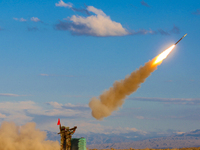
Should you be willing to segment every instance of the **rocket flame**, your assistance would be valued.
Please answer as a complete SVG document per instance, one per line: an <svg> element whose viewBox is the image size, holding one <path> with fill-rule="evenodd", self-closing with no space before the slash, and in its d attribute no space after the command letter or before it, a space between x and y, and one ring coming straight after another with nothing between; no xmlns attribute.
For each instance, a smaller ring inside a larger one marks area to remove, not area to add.
<svg viewBox="0 0 200 150"><path fill-rule="evenodd" d="M158 64L162 63L162 62L174 48L176 46L174 45L173 45L167 49L160 54L155 58L155 60L152 65Z"/></svg>

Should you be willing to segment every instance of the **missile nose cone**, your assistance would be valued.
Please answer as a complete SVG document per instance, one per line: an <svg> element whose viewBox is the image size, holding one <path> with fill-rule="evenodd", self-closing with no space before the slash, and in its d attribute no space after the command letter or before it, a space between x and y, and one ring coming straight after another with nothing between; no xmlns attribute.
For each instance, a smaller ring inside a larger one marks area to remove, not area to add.
<svg viewBox="0 0 200 150"><path fill-rule="evenodd" d="M187 34L187 32L183 37L176 42L175 45L179 43Z"/></svg>
<svg viewBox="0 0 200 150"><path fill-rule="evenodd" d="M185 37L187 34L187 33L183 36Z"/></svg>

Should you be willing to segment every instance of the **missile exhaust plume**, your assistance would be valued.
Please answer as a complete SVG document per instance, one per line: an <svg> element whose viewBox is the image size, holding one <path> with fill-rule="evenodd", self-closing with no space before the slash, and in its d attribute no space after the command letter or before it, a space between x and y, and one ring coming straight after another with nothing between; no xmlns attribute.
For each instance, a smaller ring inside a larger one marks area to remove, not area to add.
<svg viewBox="0 0 200 150"><path fill-rule="evenodd" d="M102 93L99 97L99 99L95 97L92 98L89 103L89 107L91 108L92 112L92 116L98 120L102 120L105 117L107 117L111 115L113 111L118 110L118 108L122 106L126 97L134 92L139 88L141 83L145 82L146 78L151 75L152 72L156 70L158 65L160 65L170 52L174 49L175 45L173 45L167 49L153 59L146 63L138 69L130 74L131 75L125 78L125 79L120 81L116 81L110 89Z"/></svg>
<svg viewBox="0 0 200 150"><path fill-rule="evenodd" d="M155 60L152 65L158 64L157 65L162 63L162 60L164 60L174 48L176 46L174 45L173 45L167 49L157 56L156 55Z"/></svg>
<svg viewBox="0 0 200 150"><path fill-rule="evenodd" d="M58 141L45 141L46 135L46 133L37 129L35 129L36 124L32 122L30 123L28 123L22 126L18 126L14 124L16 123L10 122L3 122L0 127L0 150L58 150L60 149Z"/></svg>

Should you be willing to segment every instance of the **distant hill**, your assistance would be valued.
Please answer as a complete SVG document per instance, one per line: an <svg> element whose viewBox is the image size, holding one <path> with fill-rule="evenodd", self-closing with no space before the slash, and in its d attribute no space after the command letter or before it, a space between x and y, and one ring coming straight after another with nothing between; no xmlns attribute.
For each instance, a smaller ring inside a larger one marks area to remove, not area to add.
<svg viewBox="0 0 200 150"><path fill-rule="evenodd" d="M93 148L100 149L112 148L119 149L125 149L132 148L136 149L153 148L159 149L170 148L174 148L193 147L200 147L200 130L197 130L182 134L178 135L175 135L167 137L155 138L141 141L137 141L121 143L100 144L98 145L89 145L87 146L91 149Z"/></svg>
<svg viewBox="0 0 200 150"><path fill-rule="evenodd" d="M118 135L114 134L109 135L101 134L96 134L92 133L88 134L74 134L73 138L74 137L85 137L87 141L87 147L91 149L95 148L98 149L114 148L115 149L127 149L131 147L132 148L136 149L153 148L161 149L162 148L173 148L194 147L200 147L200 129L193 131L181 134L169 136L167 137L158 137L156 134L157 138L152 138L155 136L147 136L141 137L136 139L135 137L131 137L131 135L123 134ZM51 140L56 141L54 140L60 141L60 137L56 132L46 131L47 133L47 140ZM138 141L135 140L140 140Z"/></svg>
<svg viewBox="0 0 200 150"><path fill-rule="evenodd" d="M74 133L73 138L83 137L86 138L87 144L87 145L96 144L115 143L128 142L134 141L133 140L135 139L130 139L126 137L122 136L124 137L117 135L112 135L100 134L90 133L88 134L75 134ZM47 133L47 140L60 141L60 134L59 136L56 132L46 131Z"/></svg>
<svg viewBox="0 0 200 150"><path fill-rule="evenodd" d="M83 137L86 138L87 144L87 145L98 144L118 143L129 142L135 141L139 141L153 138L158 137L163 137L163 135L159 135L152 133L148 135L144 135L134 132L129 132L131 133L114 134L104 134L94 133L80 134L76 133L72 136L75 138ZM47 133L47 140L60 141L60 134L59 136L56 132L46 131Z"/></svg>

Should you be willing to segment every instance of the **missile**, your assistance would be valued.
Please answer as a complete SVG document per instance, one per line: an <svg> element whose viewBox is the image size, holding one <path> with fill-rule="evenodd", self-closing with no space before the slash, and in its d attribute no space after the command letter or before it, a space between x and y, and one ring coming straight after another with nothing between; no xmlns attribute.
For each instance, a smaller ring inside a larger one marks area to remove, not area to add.
<svg viewBox="0 0 200 150"><path fill-rule="evenodd" d="M179 43L187 34L187 32L183 37L176 42L175 45Z"/></svg>

